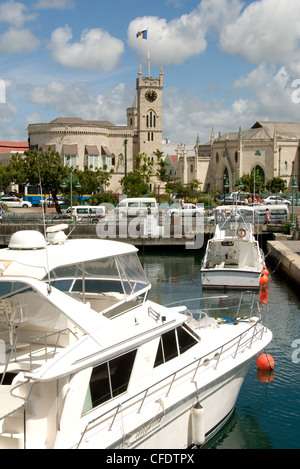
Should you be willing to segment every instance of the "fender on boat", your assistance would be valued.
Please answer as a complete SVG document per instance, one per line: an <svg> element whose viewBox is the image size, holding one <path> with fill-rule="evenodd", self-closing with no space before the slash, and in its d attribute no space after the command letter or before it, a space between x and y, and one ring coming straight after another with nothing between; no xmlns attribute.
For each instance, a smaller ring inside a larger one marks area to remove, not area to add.
<svg viewBox="0 0 300 469"><path fill-rule="evenodd" d="M200 403L198 401L192 409L192 437L193 443L197 446L201 446L204 444L205 440L204 419L204 410Z"/></svg>

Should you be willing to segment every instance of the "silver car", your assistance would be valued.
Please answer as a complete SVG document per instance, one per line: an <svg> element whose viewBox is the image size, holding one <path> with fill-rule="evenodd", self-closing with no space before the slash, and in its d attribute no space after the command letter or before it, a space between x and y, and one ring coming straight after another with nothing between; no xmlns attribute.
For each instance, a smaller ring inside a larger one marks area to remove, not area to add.
<svg viewBox="0 0 300 469"><path fill-rule="evenodd" d="M292 205L291 204L290 200L284 199L283 197L279 196L270 196L266 198L265 198L263 203L266 205L272 205L279 204L284 205L282 204L290 205Z"/></svg>
<svg viewBox="0 0 300 469"><path fill-rule="evenodd" d="M13 197L7 197L3 196L1 202L9 207L18 208L28 208L32 207L32 206L31 202L27 201L25 201L17 197L11 196Z"/></svg>

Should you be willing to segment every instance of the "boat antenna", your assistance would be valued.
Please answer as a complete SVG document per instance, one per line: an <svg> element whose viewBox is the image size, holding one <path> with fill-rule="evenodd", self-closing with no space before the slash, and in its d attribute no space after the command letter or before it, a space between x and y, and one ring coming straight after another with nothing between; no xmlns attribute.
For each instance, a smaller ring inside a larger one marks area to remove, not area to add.
<svg viewBox="0 0 300 469"><path fill-rule="evenodd" d="M48 284L47 290L49 295L51 292L51 286L50 273L49 264L48 247L46 233L46 225L45 212L45 208L44 204L46 204L46 196L44 200L43 197L43 193L40 168L40 162L38 157L38 169L39 179L40 193L41 197L44 202L42 202L42 213L43 223L44 235L46 242L46 251L45 249L46 255L46 264L47 268Z"/></svg>

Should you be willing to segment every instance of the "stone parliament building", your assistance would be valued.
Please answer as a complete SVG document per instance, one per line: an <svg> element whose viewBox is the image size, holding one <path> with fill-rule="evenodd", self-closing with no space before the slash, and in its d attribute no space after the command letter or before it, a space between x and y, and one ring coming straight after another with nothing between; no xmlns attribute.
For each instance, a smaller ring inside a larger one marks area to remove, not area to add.
<svg viewBox="0 0 300 469"><path fill-rule="evenodd" d="M161 151L168 164L168 172L184 184L197 180L201 182L201 190L208 191L216 188L222 193L225 179L229 181L229 191L233 191L233 186L243 174L251 173L254 169L259 172L262 181L266 182L274 177L280 177L286 181L288 188L291 192L292 168L294 164L296 179L299 186L300 136L300 124L291 122L270 122L258 121L250 129L242 131L241 127L237 131L215 136L213 129L208 143L200 143L199 137L195 137L195 144L172 144L167 140L163 140L163 124L162 119L163 99L163 80L164 76L162 67L158 78L144 77L140 65L136 82L136 93L132 107L127 109L127 126L117 126L107 121L95 121L72 117L66 118L60 117L48 123L30 124L28 128L28 139L30 148L43 147L46 151L49 147L60 154L65 163L81 169L85 166L107 170L114 170L108 189L121 193L120 179L134 169L137 153L145 153L156 162L154 152ZM154 177L151 183L151 191L163 193L163 183ZM0 144L0 162L5 165L9 160L7 153L2 153Z"/></svg>

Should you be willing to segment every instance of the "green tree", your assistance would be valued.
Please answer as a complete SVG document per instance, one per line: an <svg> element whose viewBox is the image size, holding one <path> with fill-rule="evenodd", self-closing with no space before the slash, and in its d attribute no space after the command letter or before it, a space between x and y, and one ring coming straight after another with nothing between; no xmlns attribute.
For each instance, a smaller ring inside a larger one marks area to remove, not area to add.
<svg viewBox="0 0 300 469"><path fill-rule="evenodd" d="M266 188L269 192L276 193L282 192L286 191L287 187L286 186L286 181L278 177L273 177L273 178L266 182Z"/></svg>
<svg viewBox="0 0 300 469"><path fill-rule="evenodd" d="M57 202L57 195L59 192L63 179L67 177L68 173L67 172L68 168L64 167L60 155L49 148L49 151L43 151L41 147L40 149L29 150L24 153L24 156L18 153L12 156L10 163L7 167L7 171L10 181L19 184L41 185L42 191L51 194L56 205L57 211L61 211Z"/></svg>
<svg viewBox="0 0 300 469"><path fill-rule="evenodd" d="M45 151L41 148L27 151L22 155L18 153L12 156L10 163L5 169L3 176L7 185L11 182L18 184L23 184L40 185L43 193L50 193L55 204L57 212L60 212L57 196L61 191L62 183L65 182L67 187L63 193L70 194L70 175L71 171L74 182L77 178L81 186L80 190L76 190L76 184L72 184L72 195L97 192L102 188L109 185L109 179L111 178L113 171L107 172L100 169L93 171L87 167L83 172L77 168L72 168L68 166L64 166L62 159L59 153L52 150Z"/></svg>
<svg viewBox="0 0 300 469"><path fill-rule="evenodd" d="M255 173L255 178L254 175L254 170L249 174L243 174L242 179L241 177L244 190L244 192L248 192L253 193L255 189L256 194L257 193L264 189L261 177L258 169Z"/></svg>
<svg viewBox="0 0 300 469"><path fill-rule="evenodd" d="M136 167L134 171L130 172L119 181L125 194L130 197L138 197L145 194L149 192L150 187L149 186L151 178L154 174L153 168L154 166L154 161L148 157L145 153L138 153L136 160Z"/></svg>
<svg viewBox="0 0 300 469"><path fill-rule="evenodd" d="M123 192L129 197L139 197L147 193L149 189L149 185L144 181L144 179L141 174L140 174L136 171L132 172L129 172L125 178L125 176L120 180L121 186L122 184Z"/></svg>
<svg viewBox="0 0 300 469"><path fill-rule="evenodd" d="M7 166L4 166L0 165L0 190L5 192L6 188L8 187L11 182L11 180L10 175L8 171Z"/></svg>
<svg viewBox="0 0 300 469"><path fill-rule="evenodd" d="M154 152L154 156L155 154L157 158L157 163L156 163L158 167L156 175L162 182L168 182L170 179L170 177L167 170L169 165L165 160L163 157L163 152L156 150L156 152Z"/></svg>

